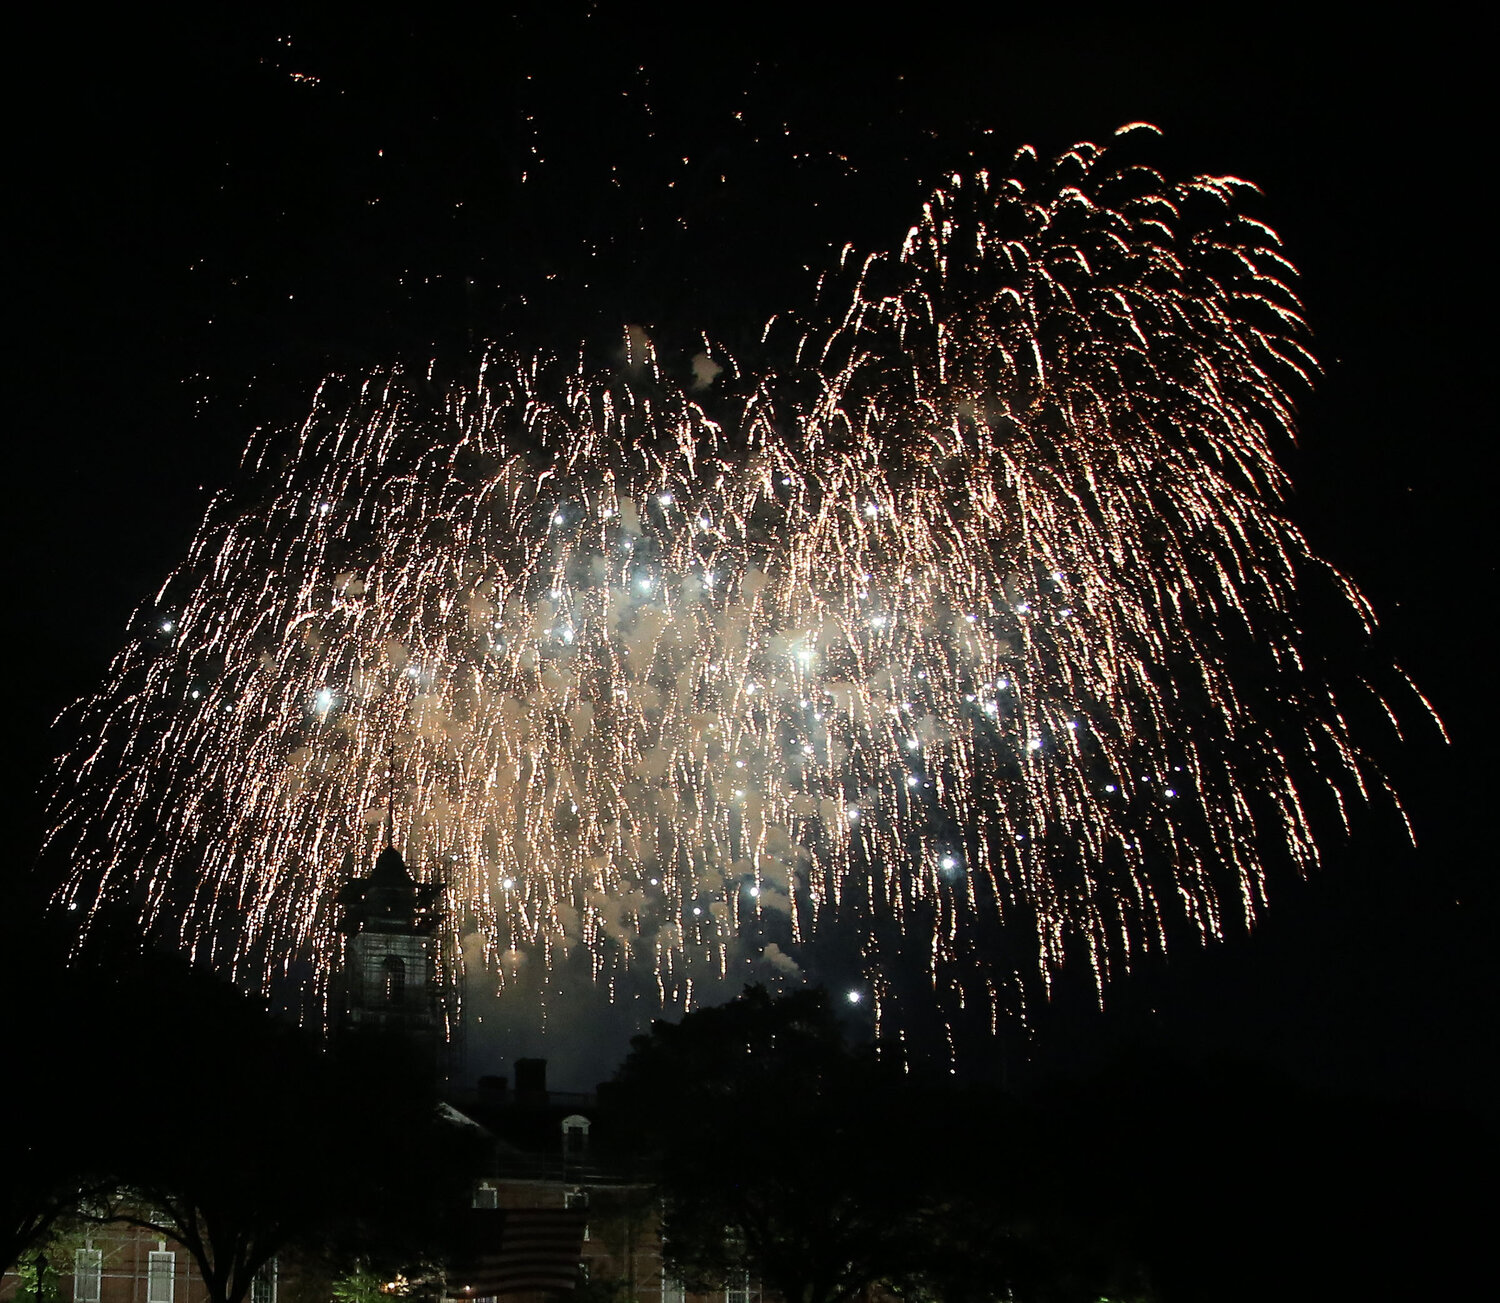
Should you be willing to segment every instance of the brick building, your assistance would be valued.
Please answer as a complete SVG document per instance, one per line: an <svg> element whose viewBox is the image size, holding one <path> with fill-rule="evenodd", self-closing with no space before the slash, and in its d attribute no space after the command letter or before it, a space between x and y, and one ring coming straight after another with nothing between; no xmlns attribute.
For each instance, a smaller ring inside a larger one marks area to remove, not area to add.
<svg viewBox="0 0 1500 1303"><path fill-rule="evenodd" d="M120 1222L80 1227L57 1238L47 1253L48 1284L54 1274L62 1303L208 1303L209 1293L190 1254L175 1242L149 1230ZM0 1282L0 1303L9 1303L22 1288L30 1295L35 1287L35 1255L30 1255L20 1271L7 1272ZM278 1267L274 1260L255 1278L248 1303L278 1303Z"/></svg>
<svg viewBox="0 0 1500 1303"><path fill-rule="evenodd" d="M502 1078L482 1078L478 1089L455 1101L456 1111L488 1134L491 1163L476 1187L468 1248L448 1269L448 1298L499 1303L543 1303L578 1279L620 1285L626 1298L644 1303L772 1303L752 1280L713 1294L688 1293L664 1271L660 1208L651 1177L622 1136L610 1134L611 1119L599 1110L594 1096L548 1090L542 1060L518 1060L514 1091Z"/></svg>

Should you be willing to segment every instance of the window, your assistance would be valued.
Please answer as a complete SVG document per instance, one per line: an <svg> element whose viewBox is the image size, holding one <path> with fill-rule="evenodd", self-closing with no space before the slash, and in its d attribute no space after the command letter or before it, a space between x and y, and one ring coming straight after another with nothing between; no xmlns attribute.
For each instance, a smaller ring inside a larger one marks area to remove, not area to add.
<svg viewBox="0 0 1500 1303"><path fill-rule="evenodd" d="M589 1196L587 1191L579 1189L572 1189L565 1192L565 1208L569 1210L583 1210L589 1208Z"/></svg>
<svg viewBox="0 0 1500 1303"><path fill-rule="evenodd" d="M496 1187L487 1183L479 1183L474 1191L472 1207L476 1209L494 1210L498 1208L498 1191Z"/></svg>
<svg viewBox="0 0 1500 1303"><path fill-rule="evenodd" d="M667 1274L663 1274L661 1293L662 1303L686 1303L686 1291L683 1283Z"/></svg>
<svg viewBox="0 0 1500 1303"><path fill-rule="evenodd" d="M276 1303L277 1293L277 1260L273 1258L256 1273L252 1280L250 1295L250 1303Z"/></svg>
<svg viewBox="0 0 1500 1303"><path fill-rule="evenodd" d="M99 1303L102 1274L102 1251L94 1248L80 1248L75 1252L73 1295L75 1303Z"/></svg>
<svg viewBox="0 0 1500 1303"><path fill-rule="evenodd" d="M588 1119L580 1115L570 1115L562 1120L563 1149L566 1157L580 1156L586 1151L590 1124Z"/></svg>
<svg viewBox="0 0 1500 1303"><path fill-rule="evenodd" d="M175 1253L171 1251L150 1251L148 1262L147 1303L173 1303L175 1280Z"/></svg>
<svg viewBox="0 0 1500 1303"><path fill-rule="evenodd" d="M725 1291L725 1303L756 1303L758 1296L758 1291L752 1289L748 1272L745 1272L739 1281L732 1284Z"/></svg>
<svg viewBox="0 0 1500 1303"><path fill-rule="evenodd" d="M383 960L382 969L384 988L384 997L386 1005L399 1005L405 1002L405 964L399 956L389 955Z"/></svg>

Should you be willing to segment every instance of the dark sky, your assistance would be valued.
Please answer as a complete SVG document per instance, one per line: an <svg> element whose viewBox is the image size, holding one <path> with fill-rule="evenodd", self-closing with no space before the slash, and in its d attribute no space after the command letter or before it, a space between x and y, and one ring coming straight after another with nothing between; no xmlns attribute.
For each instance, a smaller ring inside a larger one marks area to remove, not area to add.
<svg viewBox="0 0 1500 1303"><path fill-rule="evenodd" d="M438 357L457 369L488 336L569 348L638 321L685 349L701 329L732 341L805 292L837 246L887 247L900 239L931 179L972 160L1001 168L1022 142L1050 151L1142 118L1162 127L1179 170L1234 172L1264 188L1257 214L1280 229L1298 266L1326 377L1303 408L1294 511L1318 550L1358 580L1383 618L1382 648L1427 690L1455 737L1447 748L1422 729L1386 759L1409 803L1420 848L1402 848L1387 816L1362 816L1312 883L1284 883L1256 935L1174 955L1117 985L1103 1015L1070 986L1038 1019L1034 1058L1067 1063L1129 1040L1249 1057L1324 1088L1491 1106L1482 1049L1493 1036L1491 852L1479 829L1485 647L1476 629L1495 571L1479 537L1481 317L1487 227L1474 103L1476 33L1453 28L1311 26L1275 11L1209 6L1187 21L1130 11L1104 23L1074 8L1052 19L995 5L982 23L916 5L897 26L753 8L647 17L638 6L557 5L545 17L296 19L208 16L182 23L118 14L90 26L46 19L13 46L19 101L11 250L20 351L10 438L19 547L10 602L19 661L24 866L36 843L49 718L96 682L137 605L182 556L210 491L229 482L251 430L297 420L322 374ZM625 1047L618 1020L594 1040L554 1021L546 1038L481 1050L494 1061L541 1050L576 1077L601 1074Z"/></svg>

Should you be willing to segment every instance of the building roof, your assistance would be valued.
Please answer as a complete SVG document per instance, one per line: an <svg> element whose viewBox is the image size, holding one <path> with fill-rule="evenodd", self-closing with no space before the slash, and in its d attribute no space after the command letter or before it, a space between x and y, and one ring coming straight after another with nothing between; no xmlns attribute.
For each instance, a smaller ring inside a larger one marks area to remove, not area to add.
<svg viewBox="0 0 1500 1303"><path fill-rule="evenodd" d="M370 874L347 881L337 897L344 910L339 929L350 934L362 931L430 931L436 922L434 907L442 888L438 883L417 884L399 851L392 842L380 853Z"/></svg>
<svg viewBox="0 0 1500 1303"><path fill-rule="evenodd" d="M367 881L371 887L379 887L389 889L407 887L414 889L415 883L399 851L393 843L387 845L378 857L373 870Z"/></svg>

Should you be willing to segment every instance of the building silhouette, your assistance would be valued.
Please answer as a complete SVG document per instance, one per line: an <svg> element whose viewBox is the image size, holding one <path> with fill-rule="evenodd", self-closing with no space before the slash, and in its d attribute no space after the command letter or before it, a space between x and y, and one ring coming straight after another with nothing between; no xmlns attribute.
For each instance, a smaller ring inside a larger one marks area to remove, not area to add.
<svg viewBox="0 0 1500 1303"><path fill-rule="evenodd" d="M340 913L337 928L344 938L341 967L334 988L338 1005L335 1031L340 1037L387 1043L390 1049L428 1064L437 1076L451 1065L455 1033L438 948L442 883L416 881L393 842L388 842L367 876L355 876L352 855L345 860L346 879L337 896Z"/></svg>

